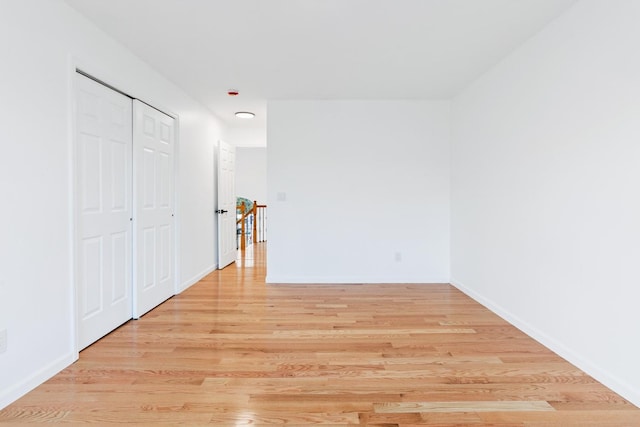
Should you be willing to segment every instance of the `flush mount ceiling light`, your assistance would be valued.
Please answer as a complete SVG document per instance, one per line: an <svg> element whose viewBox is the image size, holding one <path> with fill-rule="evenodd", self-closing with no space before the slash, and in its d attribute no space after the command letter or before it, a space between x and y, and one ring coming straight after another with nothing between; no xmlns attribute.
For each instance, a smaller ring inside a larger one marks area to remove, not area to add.
<svg viewBox="0 0 640 427"><path fill-rule="evenodd" d="M251 112L247 112L241 111L240 112L236 112L235 115L236 117L244 119L250 119L255 117L255 114Z"/></svg>

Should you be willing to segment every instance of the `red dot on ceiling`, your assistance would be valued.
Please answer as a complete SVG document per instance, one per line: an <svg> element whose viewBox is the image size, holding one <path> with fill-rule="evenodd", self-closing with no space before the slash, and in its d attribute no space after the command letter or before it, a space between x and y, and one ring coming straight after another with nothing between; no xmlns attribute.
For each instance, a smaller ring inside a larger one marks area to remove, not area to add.
<svg viewBox="0 0 640 427"><path fill-rule="evenodd" d="M230 89L232 90L228 90L228 92L227 92L229 96L235 96L239 95L239 91L237 90L236 90Z"/></svg>

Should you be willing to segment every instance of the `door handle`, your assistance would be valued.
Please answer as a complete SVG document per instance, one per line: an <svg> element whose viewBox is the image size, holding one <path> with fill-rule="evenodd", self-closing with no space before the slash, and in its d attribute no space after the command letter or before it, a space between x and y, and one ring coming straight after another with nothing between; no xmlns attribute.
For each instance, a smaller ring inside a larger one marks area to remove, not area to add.
<svg viewBox="0 0 640 427"><path fill-rule="evenodd" d="M223 214L228 212L228 211L223 209L219 209L219 210L214 211L219 214Z"/></svg>

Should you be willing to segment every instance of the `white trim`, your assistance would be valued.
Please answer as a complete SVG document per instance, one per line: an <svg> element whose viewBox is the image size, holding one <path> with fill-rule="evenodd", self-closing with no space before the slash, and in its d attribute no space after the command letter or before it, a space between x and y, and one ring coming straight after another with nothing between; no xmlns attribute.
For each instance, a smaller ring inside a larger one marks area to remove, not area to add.
<svg viewBox="0 0 640 427"><path fill-rule="evenodd" d="M201 272L195 275L191 278L187 280L180 285L179 293L180 293L192 286L198 282L206 276L218 269L218 265L217 263L212 266L207 268Z"/></svg>
<svg viewBox="0 0 640 427"><path fill-rule="evenodd" d="M309 276L305 276L267 275L265 282L269 284L422 284L427 285L449 283L449 279L442 277L424 277L402 276Z"/></svg>
<svg viewBox="0 0 640 427"><path fill-rule="evenodd" d="M138 300L137 280L138 274L138 265L137 261L138 249L138 216L137 192L138 190L136 168L136 140L135 136L139 125L136 119L136 103L135 98L131 100L131 129L132 133L131 148L131 215L132 220L131 237L131 306L132 319L137 320L140 318L137 308Z"/></svg>
<svg viewBox="0 0 640 427"><path fill-rule="evenodd" d="M487 308L532 338L548 348L592 377L634 404L640 408L640 391L624 380L613 375L606 369L595 364L566 346L561 342L552 337L530 324L492 300L483 296L467 286L452 278L451 283L456 288Z"/></svg>
<svg viewBox="0 0 640 427"><path fill-rule="evenodd" d="M220 225L219 227L220 215L216 213L219 208L219 191L218 186L219 164L219 157L220 143L221 139L217 139L213 144L212 162L213 168L212 184L213 192L213 209L212 213L213 217L213 232L212 241L214 244L214 255L212 261L216 266L216 270L220 268L219 258L220 260Z"/></svg>
<svg viewBox="0 0 640 427"><path fill-rule="evenodd" d="M69 297L71 301L72 312L70 328L71 334L70 352L74 355L74 360L78 359L79 355L78 342L79 344L78 299L78 291L79 291L77 270L78 266L77 238L78 220L76 213L77 195L76 191L77 185L76 181L77 179L77 145L76 132L77 122L76 114L77 110L76 81L76 61L73 55L69 55L68 62L69 67L68 80L68 110L69 114L68 125L68 159L69 163L68 174L68 186L69 196L68 205L69 231L70 245L69 250L70 254L69 277L73 285L69 293Z"/></svg>
<svg viewBox="0 0 640 427"><path fill-rule="evenodd" d="M46 381L54 376L77 360L77 353L70 352L47 365L43 368L32 374L19 383L12 385L7 389L0 391L0 409L5 407L14 402Z"/></svg>
<svg viewBox="0 0 640 427"><path fill-rule="evenodd" d="M173 242L174 252L173 256L174 284L174 295L181 293L184 289L180 283L181 274L180 251L181 247L180 240L181 229L180 224L180 208L179 197L180 193L179 188L179 160L180 146L179 142L180 130L180 120L179 115L175 114L171 115L174 120L174 140L173 155L174 159L173 172L174 200L173 215Z"/></svg>

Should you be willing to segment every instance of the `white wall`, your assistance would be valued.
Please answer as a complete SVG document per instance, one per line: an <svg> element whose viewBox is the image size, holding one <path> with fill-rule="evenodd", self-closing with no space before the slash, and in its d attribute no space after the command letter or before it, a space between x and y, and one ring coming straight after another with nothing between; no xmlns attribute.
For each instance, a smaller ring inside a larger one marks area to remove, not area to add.
<svg viewBox="0 0 640 427"><path fill-rule="evenodd" d="M235 181L236 195L256 201L260 204L265 204L267 200L267 149L264 147L257 148L237 147L236 152L236 168Z"/></svg>
<svg viewBox="0 0 640 427"><path fill-rule="evenodd" d="M452 282L615 390L640 405L640 210L640 57L637 50L640 37L640 2L629 0L583 0L454 99L452 110Z"/></svg>
<svg viewBox="0 0 640 427"><path fill-rule="evenodd" d="M214 144L220 137L221 125L204 108L58 0L2 0L0 4L0 51L3 57L0 72L0 201L0 328L8 330L8 351L0 355L0 408L4 406L75 360L72 260L71 176L72 136L71 116L73 64L105 81L147 102L179 115L180 130L178 175L181 277L179 286L184 287L215 266L215 250L213 160Z"/></svg>
<svg viewBox="0 0 640 427"><path fill-rule="evenodd" d="M267 156L268 160L269 249L267 282L338 282L349 283L372 282L447 282L449 278L449 103L445 101L275 101L269 103ZM395 261L396 252L401 255L401 261ZM283 202L278 195L287 197Z"/></svg>
<svg viewBox="0 0 640 427"><path fill-rule="evenodd" d="M262 148L266 147L266 134L264 127L260 127L256 124L244 124L244 122L242 127L236 126L227 126L225 133L225 139L237 147L260 147ZM248 119L241 119L233 118L238 121L246 120ZM257 118L251 120L262 120Z"/></svg>

